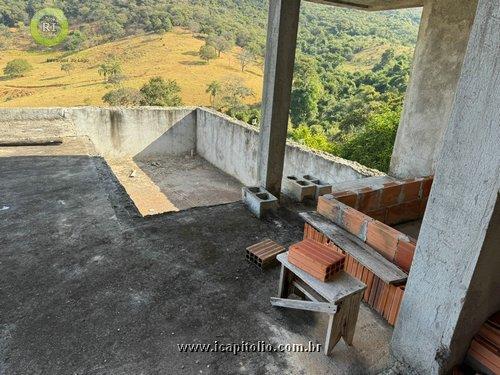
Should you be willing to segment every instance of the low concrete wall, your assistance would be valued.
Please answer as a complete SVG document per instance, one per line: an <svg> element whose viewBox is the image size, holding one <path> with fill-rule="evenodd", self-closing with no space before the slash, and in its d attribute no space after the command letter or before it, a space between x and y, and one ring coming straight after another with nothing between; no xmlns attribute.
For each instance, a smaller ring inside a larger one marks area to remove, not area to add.
<svg viewBox="0 0 500 375"><path fill-rule="evenodd" d="M192 107L166 108L157 107L141 108L109 108L87 107L74 107L72 108L25 108L0 110L0 122L10 124L16 122L26 122L26 128L40 130L44 129L52 135L67 136L84 136L89 138L93 143L97 152L104 156L114 158L126 157L143 158L184 154L196 149L196 108Z"/></svg>
<svg viewBox="0 0 500 375"><path fill-rule="evenodd" d="M258 161L259 135L257 129L245 123L233 119L218 112L204 108L197 108L197 153L222 170L236 178L246 185L250 186L258 184ZM360 164L330 155L313 151L296 143L288 141L285 156L284 175L293 175L300 176L309 174L329 183L336 183L354 180L368 176L383 175L381 172L365 167Z"/></svg>
<svg viewBox="0 0 500 375"><path fill-rule="evenodd" d="M100 154L109 157L124 157L145 158L184 154L196 149L196 109L190 107L184 108L100 108L90 107L88 108L76 108L69 110L79 135L85 135L89 137Z"/></svg>
<svg viewBox="0 0 500 375"><path fill-rule="evenodd" d="M26 122L27 128L39 127L63 136L85 136L91 140L99 154L109 158L132 157L136 159L159 158L166 155L177 155L194 151L221 170L236 178L244 184L249 186L258 185L258 164L259 134L256 128L209 109L192 107L166 108L158 107L136 108L118 108L75 107L71 108L29 108L0 110L0 123ZM300 176L308 174L333 184L365 177L384 174L353 162L326 154L315 152L294 142L288 142L285 157L284 174Z"/></svg>

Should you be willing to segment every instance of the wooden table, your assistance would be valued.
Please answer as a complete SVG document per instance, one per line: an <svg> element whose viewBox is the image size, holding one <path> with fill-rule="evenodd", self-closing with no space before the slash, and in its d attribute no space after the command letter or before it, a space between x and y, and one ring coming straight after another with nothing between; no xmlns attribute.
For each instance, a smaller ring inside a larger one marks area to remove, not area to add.
<svg viewBox="0 0 500 375"><path fill-rule="evenodd" d="M277 298L271 298L271 304L274 306L305 310L329 314L329 321L326 336L324 352L327 356L342 337L348 345L352 345L360 304L366 285L342 270L332 281L324 282L318 280L288 261L288 252L276 256L281 265L281 273ZM289 299L288 296L292 293L308 299L306 300Z"/></svg>

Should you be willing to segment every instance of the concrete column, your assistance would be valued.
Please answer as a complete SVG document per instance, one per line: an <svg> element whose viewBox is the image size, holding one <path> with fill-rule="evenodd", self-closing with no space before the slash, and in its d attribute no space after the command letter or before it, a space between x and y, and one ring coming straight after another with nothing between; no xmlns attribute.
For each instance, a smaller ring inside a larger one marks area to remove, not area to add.
<svg viewBox="0 0 500 375"><path fill-rule="evenodd" d="M390 174L401 178L425 176L434 174L436 158L442 145L442 136L448 123L453 100L477 4L477 0L424 0L424 5L410 80L405 98L404 107L397 135L390 168Z"/></svg>
<svg viewBox="0 0 500 375"><path fill-rule="evenodd" d="M438 158L434 183L423 222L399 318L395 328L391 347L395 357L410 369L423 374L443 374L462 361L472 337L489 315L500 309L500 299L498 295L500 288L500 204L499 200L500 178L500 27L500 0L479 0L477 14L473 26L448 126L444 135L444 143Z"/></svg>
<svg viewBox="0 0 500 375"><path fill-rule="evenodd" d="M281 188L290 104L299 16L300 6L300 0L270 0L266 51L262 111L262 117L260 133L259 162L259 174L260 184L273 194L279 197Z"/></svg>

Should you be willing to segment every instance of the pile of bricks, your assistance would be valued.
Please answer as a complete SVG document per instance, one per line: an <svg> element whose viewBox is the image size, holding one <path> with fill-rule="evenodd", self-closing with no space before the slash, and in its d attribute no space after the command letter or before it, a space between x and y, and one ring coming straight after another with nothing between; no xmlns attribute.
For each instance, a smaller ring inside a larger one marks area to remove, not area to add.
<svg viewBox="0 0 500 375"><path fill-rule="evenodd" d="M365 267L348 254L347 254L339 247L333 243L324 235L308 224L305 224L304 235L304 239L311 239L319 242L326 246L328 246L334 251L346 255L344 270L352 276L357 278L367 285L363 298L364 302L373 308L388 321L389 324L394 325L399 313L405 287L402 285L390 285L385 283Z"/></svg>
<svg viewBox="0 0 500 375"><path fill-rule="evenodd" d="M425 211L433 180L432 176L428 177L403 180L394 180L379 184L374 184L362 187L354 185L352 187L344 186L340 189L333 189L332 194L334 198L347 205L358 210L379 221L391 225L395 225L401 223L418 219L422 217Z"/></svg>
<svg viewBox="0 0 500 375"><path fill-rule="evenodd" d="M331 280L334 276L344 269L345 260L346 256L341 253L341 251L330 246L325 245L310 239L306 239L289 247L288 258L289 262L310 274L312 276L323 282Z"/></svg>
<svg viewBox="0 0 500 375"><path fill-rule="evenodd" d="M485 322L478 333L473 339L467 357L469 362L481 372L488 374L500 374L500 312L498 312Z"/></svg>
<svg viewBox="0 0 500 375"><path fill-rule="evenodd" d="M318 213L327 218L368 244L387 259L392 262L405 271L409 273L416 245L416 240L377 220L351 207L344 204L337 200L331 195L326 195L319 198L317 209Z"/></svg>
<svg viewBox="0 0 500 375"><path fill-rule="evenodd" d="M263 269L276 264L276 256L281 253L285 251L285 248L281 245L269 239L267 239L254 245L250 246L246 249L246 259L250 262L256 265L260 268Z"/></svg>

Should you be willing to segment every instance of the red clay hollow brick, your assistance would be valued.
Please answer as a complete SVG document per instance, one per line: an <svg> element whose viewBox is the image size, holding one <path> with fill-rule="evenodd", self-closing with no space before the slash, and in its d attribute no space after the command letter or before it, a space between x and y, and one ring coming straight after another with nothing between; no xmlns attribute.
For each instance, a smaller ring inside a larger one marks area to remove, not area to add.
<svg viewBox="0 0 500 375"><path fill-rule="evenodd" d="M356 208L357 204L357 195L355 192L351 191L341 191L335 192L336 191L332 192L332 194L335 199L351 207Z"/></svg>
<svg viewBox="0 0 500 375"><path fill-rule="evenodd" d="M380 202L381 190L374 190L368 187L358 190L358 210L364 212L375 210L380 207Z"/></svg>
<svg viewBox="0 0 500 375"><path fill-rule="evenodd" d="M367 223L372 220L370 217L355 209L348 207L344 207L342 214L342 227L352 234L356 235L358 237L364 241L366 238L366 231Z"/></svg>
<svg viewBox="0 0 500 375"><path fill-rule="evenodd" d="M368 223L367 232L366 243L371 246L387 259L393 261L396 251L399 238L404 236L403 234L385 224L378 221L372 221Z"/></svg>
<svg viewBox="0 0 500 375"><path fill-rule="evenodd" d="M419 219L421 216L421 200L418 199L413 201L404 203L390 207L389 207L387 211L386 222L389 225L394 225L410 221Z"/></svg>
<svg viewBox="0 0 500 375"><path fill-rule="evenodd" d="M386 207L394 205L398 203L400 198L403 186L397 182L391 182L389 183L385 183L382 191L380 203L381 207Z"/></svg>
<svg viewBox="0 0 500 375"><path fill-rule="evenodd" d="M395 256L394 263L406 272L409 272L411 267L412 262L416 246L415 244L406 241L402 239L399 239Z"/></svg>
<svg viewBox="0 0 500 375"><path fill-rule="evenodd" d="M382 208L374 211L370 211L366 213L369 217L375 220L377 220L384 223L386 222L386 218L387 210L386 208Z"/></svg>
<svg viewBox="0 0 500 375"><path fill-rule="evenodd" d="M403 202L412 201L420 198L421 196L422 179L409 179L411 180L406 180L404 181L403 190Z"/></svg>
<svg viewBox="0 0 500 375"><path fill-rule="evenodd" d="M422 182L422 198L427 198L430 194L431 189L433 182L433 177L431 176L429 177L425 177Z"/></svg>

